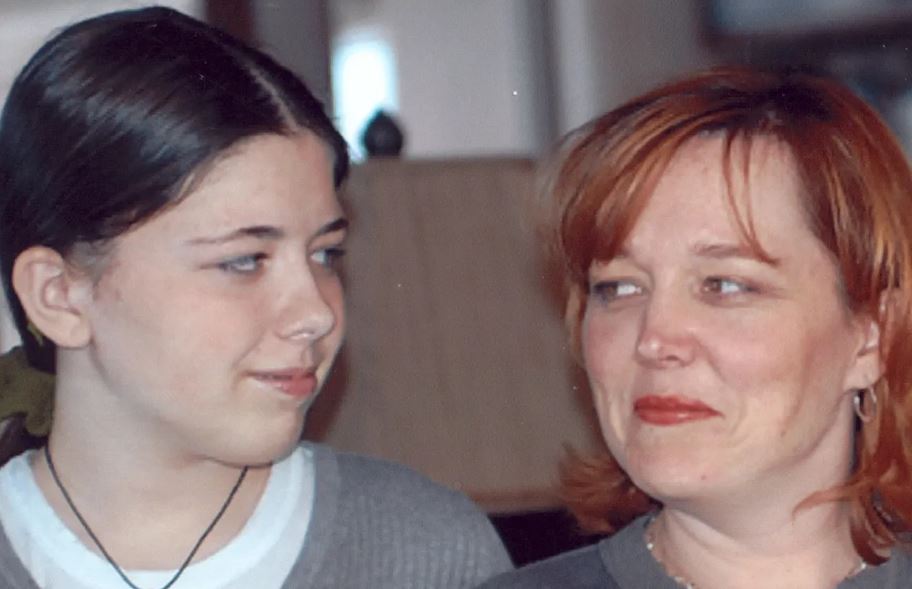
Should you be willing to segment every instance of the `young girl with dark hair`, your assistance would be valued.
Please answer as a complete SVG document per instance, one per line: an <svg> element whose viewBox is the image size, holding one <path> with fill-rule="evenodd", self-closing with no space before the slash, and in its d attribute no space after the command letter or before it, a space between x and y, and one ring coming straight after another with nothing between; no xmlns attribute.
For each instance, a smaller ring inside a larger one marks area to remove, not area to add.
<svg viewBox="0 0 912 589"><path fill-rule="evenodd" d="M297 78L269 57L208 26L172 10L151 8L105 15L67 27L41 48L17 78L0 119L0 256L4 286L24 346L2 359L0 406L5 422L0 473L0 586L18 589L155 587L224 588L373 587L470 587L510 564L488 520L464 497L435 485L404 468L299 442L306 411L324 382L343 337L343 292L335 266L348 226L335 192L349 168L346 147L318 102Z"/></svg>

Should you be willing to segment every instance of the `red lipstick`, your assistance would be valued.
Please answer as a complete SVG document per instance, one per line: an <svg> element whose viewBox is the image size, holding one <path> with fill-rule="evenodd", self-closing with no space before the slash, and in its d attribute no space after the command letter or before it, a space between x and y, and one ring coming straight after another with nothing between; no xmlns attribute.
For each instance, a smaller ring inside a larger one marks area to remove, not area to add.
<svg viewBox="0 0 912 589"><path fill-rule="evenodd" d="M640 420L653 425L670 426L688 422L707 419L721 415L718 411L699 401L685 397L649 395L638 399L634 404L634 412Z"/></svg>
<svg viewBox="0 0 912 589"><path fill-rule="evenodd" d="M253 375L255 379L290 397L301 399L312 395L317 387L317 380L315 371L311 370L293 369L278 371L258 372Z"/></svg>

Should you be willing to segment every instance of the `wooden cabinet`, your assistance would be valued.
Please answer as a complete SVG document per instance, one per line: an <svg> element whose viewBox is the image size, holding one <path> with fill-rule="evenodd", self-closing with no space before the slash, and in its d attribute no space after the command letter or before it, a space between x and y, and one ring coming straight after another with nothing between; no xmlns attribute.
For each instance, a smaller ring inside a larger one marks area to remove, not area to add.
<svg viewBox="0 0 912 589"><path fill-rule="evenodd" d="M308 419L308 436L340 448L404 462L443 483L465 491L489 509L499 511L545 506L554 503L553 489L564 444L588 448L594 432L585 385L568 353L557 297L545 274L528 206L533 198L534 164L526 159L420 161L373 161L355 168L346 191L352 226L345 266L348 307L348 338L334 377Z"/></svg>

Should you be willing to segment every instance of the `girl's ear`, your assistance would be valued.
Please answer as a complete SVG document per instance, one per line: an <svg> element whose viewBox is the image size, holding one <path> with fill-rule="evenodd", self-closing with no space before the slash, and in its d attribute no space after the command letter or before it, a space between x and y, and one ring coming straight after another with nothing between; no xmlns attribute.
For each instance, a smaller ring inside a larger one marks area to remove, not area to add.
<svg viewBox="0 0 912 589"><path fill-rule="evenodd" d="M55 250L42 246L34 246L25 250L16 258L12 273L12 285L31 324L30 329L36 329L42 336L47 337L60 348L78 348L87 345L91 339L91 327L86 315L86 305L91 300L93 285L91 278L71 265Z"/></svg>

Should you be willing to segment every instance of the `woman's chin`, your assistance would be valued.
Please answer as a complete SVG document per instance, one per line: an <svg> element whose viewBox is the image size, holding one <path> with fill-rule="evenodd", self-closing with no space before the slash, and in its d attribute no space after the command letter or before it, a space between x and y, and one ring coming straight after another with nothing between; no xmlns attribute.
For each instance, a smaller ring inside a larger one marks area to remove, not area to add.
<svg viewBox="0 0 912 589"><path fill-rule="evenodd" d="M659 476L653 476L649 473L631 477L635 485L652 498L664 504L672 503L684 500L697 499L711 492L711 485L705 481L696 480L691 476L685 476L677 477L665 475Z"/></svg>
<svg viewBox="0 0 912 589"><path fill-rule="evenodd" d="M713 493L719 483L718 478L709 466L695 461L668 456L652 456L634 457L626 462L626 472L635 485L651 497L664 503L678 499L693 499Z"/></svg>

